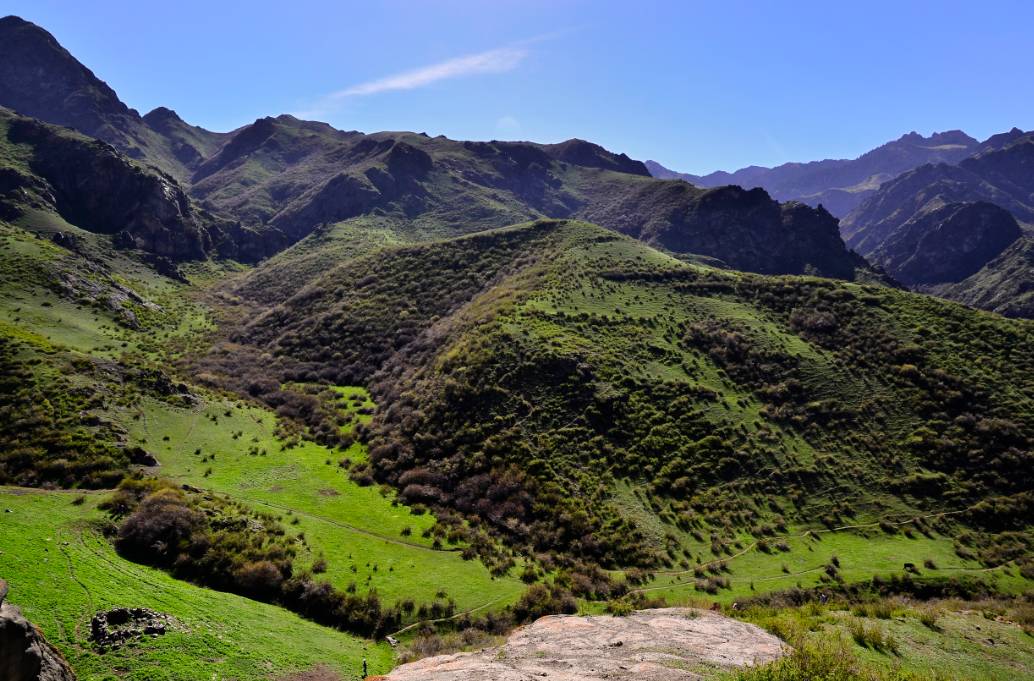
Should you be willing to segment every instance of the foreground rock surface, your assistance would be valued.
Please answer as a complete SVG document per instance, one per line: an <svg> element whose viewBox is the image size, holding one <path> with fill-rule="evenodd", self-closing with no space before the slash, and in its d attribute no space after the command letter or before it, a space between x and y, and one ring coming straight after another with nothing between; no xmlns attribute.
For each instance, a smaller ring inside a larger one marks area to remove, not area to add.
<svg viewBox="0 0 1034 681"><path fill-rule="evenodd" d="M431 657L401 666L385 678L389 681L525 681L539 678L554 681L583 681L630 678L646 681L682 681L707 678L718 669L767 663L785 654L787 648L779 639L757 627L712 612L677 608L639 611L627 617L593 616L552 616L543 618L513 633L503 646L476 652Z"/></svg>
<svg viewBox="0 0 1034 681"><path fill-rule="evenodd" d="M0 596L0 678L4 681L75 681L75 675L59 652L50 645L39 631L22 614L18 608L3 602ZM0 579L0 592L7 590Z"/></svg>

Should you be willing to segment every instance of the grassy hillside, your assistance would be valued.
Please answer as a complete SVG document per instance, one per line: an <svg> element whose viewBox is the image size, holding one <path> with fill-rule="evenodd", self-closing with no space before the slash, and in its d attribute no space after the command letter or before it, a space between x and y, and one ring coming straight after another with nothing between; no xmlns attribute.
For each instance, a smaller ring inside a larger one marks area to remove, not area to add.
<svg viewBox="0 0 1034 681"><path fill-rule="evenodd" d="M531 553L588 556L608 566L693 567L759 548L776 567L784 533L886 521L868 540L894 544L900 521L911 534L930 534L900 561L921 564L924 551L943 558L954 538L962 555L995 565L1029 558L1030 460L1033 328L913 294L811 278L768 278L690 266L633 241L582 223L546 221L427 246L390 247L347 264L350 286L335 269L239 332L237 340L275 357L262 366L328 380L370 380L376 401L391 407L378 412L372 425L370 466L356 466L395 485L407 501L459 509ZM780 578L777 568L757 576Z"/></svg>
<svg viewBox="0 0 1034 681"><path fill-rule="evenodd" d="M125 475L160 476L185 491L170 508L211 514L193 548L211 536L237 542L236 525L261 522L269 541L220 573L191 573L169 557L137 556L123 550L126 518L96 509L111 492L88 492L80 505L66 493L7 491L19 539L41 550L59 534L86 595L60 608L63 573L48 568L31 577L19 551L0 554L0 567L23 605L87 678L104 678L118 668L138 678L190 678L186 660L210 644L229 677L272 678L322 662L351 673L365 655L377 670L388 667L389 651L294 616L298 598L241 581L266 556L277 558L282 580L360 599L374 594L392 627L455 615L460 623L516 605L519 614L567 609L567 589L590 611L617 597L691 602L700 596L727 603L782 589L828 588L892 578L944 585L960 578L978 580L982 592L1021 593L1030 585L1031 326L887 288L805 277L767 277L716 269L679 260L632 239L586 223L545 220L438 241L406 231L389 215L329 225L257 269L207 262L181 267L193 284L158 275L145 259L40 207L0 226L7 256L0 262L3 484L111 489ZM85 639L85 625L97 603L154 607L197 629L203 620L219 627L212 642L175 633L118 653L99 654ZM261 658L267 628L239 631L239 622L251 618L318 631L291 652ZM134 577L104 582L101 562ZM248 600L233 593L255 593L286 608ZM520 601L533 580L552 585ZM191 608L170 602L169 592L189 595ZM228 592L209 591L188 581L227 585ZM167 568L167 573L127 561L127 556ZM327 645L338 651L317 661L316 651Z"/></svg>
<svg viewBox="0 0 1034 681"><path fill-rule="evenodd" d="M659 603L719 602L783 635L800 650L785 667L749 672L747 678L817 678L810 645L849 634L861 650L837 658L908 678L913 669L949 668L939 647L975 658L974 617L958 608L934 616L899 603L890 618L842 609L892 598L990 598L981 609L1003 616L989 630L1010 648L959 668L987 679L1030 663L1029 644L1011 623L1031 621L1019 598L1034 582L1034 326L898 290L844 245L830 213L734 186L709 189L651 178L640 162L576 138L560 144L463 142L407 132L357 133L280 115L223 135L192 127L162 107L141 118L40 28L9 17L0 21L0 83L6 102L96 136L98 140L0 108L0 570L12 597L87 679L194 679L198 677L284 681L390 669L397 653L380 641L396 633L409 655L443 649L439 632L470 648L545 613L619 612ZM107 651L89 639L92 615L113 607L150 607L172 617L171 631ZM1013 246L964 283L975 304L1025 299L1027 249ZM1024 156L1009 155L999 180L1023 180ZM860 677L842 664L828 678Z"/></svg>
<svg viewBox="0 0 1034 681"><path fill-rule="evenodd" d="M736 674L734 678L746 681L805 679L866 679L872 681L913 681L1021 679L1027 677L1032 663L1030 646L1031 616L1029 605L992 600L969 602L950 599L917 603L904 597L856 602L809 603L800 607L760 602L739 611L735 616L754 622L792 643L795 652L780 661Z"/></svg>

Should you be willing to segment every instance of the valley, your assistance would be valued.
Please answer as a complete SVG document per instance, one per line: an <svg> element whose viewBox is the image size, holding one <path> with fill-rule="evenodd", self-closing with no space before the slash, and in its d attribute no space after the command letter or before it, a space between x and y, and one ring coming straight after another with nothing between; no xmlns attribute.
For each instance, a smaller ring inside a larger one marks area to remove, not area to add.
<svg viewBox="0 0 1034 681"><path fill-rule="evenodd" d="M1032 662L1034 559L1034 325L1030 318L1029 135L1018 130L980 142L957 131L924 138L913 133L853 161L821 161L837 182L804 183L790 166L687 180L578 138L559 143L458 141L422 133L346 131L284 113L218 134L186 123L164 106L141 116L39 26L9 16L0 22L0 575L11 588L7 596L67 660L77 679L325 681L366 678L477 678L476 674L560 673L565 654L591 667L598 647L652 617L669 619L671 659L641 638L610 652L616 673L642 648L658 678L895 680L1024 678ZM758 651L683 653L694 626L752 633ZM857 196L831 213L810 198L851 184ZM789 177L800 190L739 187L755 177ZM564 626L612 632L565 640ZM475 670L447 677L454 652ZM98 617L113 624L115 636L98 637Z"/></svg>

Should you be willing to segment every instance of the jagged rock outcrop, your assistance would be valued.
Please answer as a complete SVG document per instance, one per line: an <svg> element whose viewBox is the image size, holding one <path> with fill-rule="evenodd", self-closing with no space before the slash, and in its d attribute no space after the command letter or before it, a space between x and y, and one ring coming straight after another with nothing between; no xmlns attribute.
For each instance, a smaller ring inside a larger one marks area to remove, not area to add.
<svg viewBox="0 0 1034 681"><path fill-rule="evenodd" d="M26 619L18 608L5 601L8 585L0 579L0 679L7 681L75 681L75 675L61 653L49 644L39 629Z"/></svg>
<svg viewBox="0 0 1034 681"><path fill-rule="evenodd" d="M575 212L576 217L612 228L676 253L692 253L717 258L733 268L767 274L811 274L853 280L857 269L866 267L866 263L845 248L839 236L837 220L825 210L798 203L779 204L762 189L745 190L737 185L701 190L679 181L640 183L634 192L613 193Z"/></svg>

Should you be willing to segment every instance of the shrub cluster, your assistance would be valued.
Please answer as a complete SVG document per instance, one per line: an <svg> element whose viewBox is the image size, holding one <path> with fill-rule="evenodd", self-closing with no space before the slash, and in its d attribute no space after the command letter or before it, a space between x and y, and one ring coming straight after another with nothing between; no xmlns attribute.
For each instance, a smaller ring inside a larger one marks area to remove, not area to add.
<svg viewBox="0 0 1034 681"><path fill-rule="evenodd" d="M342 591L308 573L295 573L292 566L299 539L290 536L276 518L213 495L185 491L166 481L128 477L103 505L118 522L115 545L120 554L129 559L167 569L173 576L211 587L282 605L317 622L366 636L376 635L397 627L402 617L402 607L383 608L375 591L360 595Z"/></svg>

